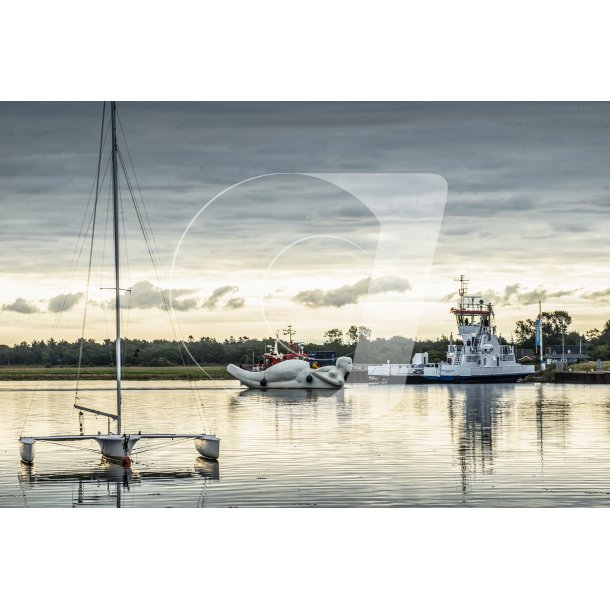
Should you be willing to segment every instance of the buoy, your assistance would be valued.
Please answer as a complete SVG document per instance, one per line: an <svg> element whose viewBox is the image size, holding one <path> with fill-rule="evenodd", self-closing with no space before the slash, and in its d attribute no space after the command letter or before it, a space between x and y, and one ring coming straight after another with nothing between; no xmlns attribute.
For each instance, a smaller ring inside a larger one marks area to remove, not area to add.
<svg viewBox="0 0 610 610"><path fill-rule="evenodd" d="M311 374L309 374L308 376L307 374L306 380L309 384L310 383L313 381L313 378Z"/></svg>
<svg viewBox="0 0 610 610"><path fill-rule="evenodd" d="M125 455L122 459L122 467L128 469L126 468L131 468L132 462L131 458L129 456Z"/></svg>
<svg viewBox="0 0 610 610"><path fill-rule="evenodd" d="M264 378L260 381L260 385L264 387L265 385L266 387L267 382L265 378Z"/></svg>

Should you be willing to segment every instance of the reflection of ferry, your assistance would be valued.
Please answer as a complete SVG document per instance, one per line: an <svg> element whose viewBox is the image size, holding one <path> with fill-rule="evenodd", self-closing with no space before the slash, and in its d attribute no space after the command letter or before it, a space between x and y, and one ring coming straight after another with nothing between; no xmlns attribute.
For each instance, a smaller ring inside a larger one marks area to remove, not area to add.
<svg viewBox="0 0 610 610"><path fill-rule="evenodd" d="M411 365L395 365L369 366L369 377L396 383L482 383L515 382L535 372L535 366L519 364L516 360L513 346L501 344L496 334L494 313L491 303L485 304L479 296L467 296L465 290L467 280L461 275L458 306L451 309L456 318L459 333L463 344L454 344L453 339L448 346L445 361L430 365L427 353L415 353Z"/></svg>

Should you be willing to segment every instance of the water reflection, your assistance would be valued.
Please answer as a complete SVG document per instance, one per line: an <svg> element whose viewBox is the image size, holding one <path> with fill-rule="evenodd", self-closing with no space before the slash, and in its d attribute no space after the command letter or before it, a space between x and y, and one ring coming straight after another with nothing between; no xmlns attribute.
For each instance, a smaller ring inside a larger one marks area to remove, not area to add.
<svg viewBox="0 0 610 610"><path fill-rule="evenodd" d="M461 477L461 490L463 495L470 493L471 487L478 475L494 475L494 433L500 421L502 411L501 402L514 402L514 388L482 384L469 386L448 386L449 399L448 404L452 440L456 448ZM456 412L462 411L462 422L458 421Z"/></svg>
<svg viewBox="0 0 610 610"><path fill-rule="evenodd" d="M37 471L35 466L21 462L18 474L18 481L27 506L28 493L36 493L42 491L52 493L70 493L72 507L85 506L115 506L119 508L125 506L125 499L138 487L154 487L157 481L166 487L185 479L203 480L203 487L197 503L198 506L203 506L209 482L220 480L220 470L218 461L197 457L194 463L192 471L166 470L146 470L140 471L136 468L125 468L115 462L102 458L101 462L92 468L71 469L53 472ZM154 492L148 495L162 495Z"/></svg>
<svg viewBox="0 0 610 610"><path fill-rule="evenodd" d="M334 398L338 404L345 404L345 391L343 387L339 389L270 389L266 390L248 389L241 391L232 401L234 405L240 404L244 401L256 400L259 399L271 403L277 403L285 405L290 405L306 403L315 403L322 399Z"/></svg>
<svg viewBox="0 0 610 610"><path fill-rule="evenodd" d="M577 386L526 383L509 385L395 387L390 385L348 384L342 392L248 391L217 391L217 387L201 394L205 407L205 422L223 439L222 471L231 475L220 478L219 463L206 461L184 445L161 446L135 457L133 469L126 474L118 464L101 464L98 453L42 444L35 468L19 466L18 438L29 403L21 392L4 392L5 409L0 410L0 477L0 506L93 506L154 507L235 506L252 507L275 506L365 507L376 506L608 506L610 495L607 476L610 460L610 386ZM184 405L182 387L175 392L156 389L128 407L137 425L149 431L200 429L201 413ZM49 434L63 433L75 424L60 392L41 392L33 403L29 420Z"/></svg>
<svg viewBox="0 0 610 610"><path fill-rule="evenodd" d="M536 393L535 408L536 406L536 428L538 452L540 457L541 474L544 474L544 424L543 420L544 412L544 399L543 384L539 384Z"/></svg>

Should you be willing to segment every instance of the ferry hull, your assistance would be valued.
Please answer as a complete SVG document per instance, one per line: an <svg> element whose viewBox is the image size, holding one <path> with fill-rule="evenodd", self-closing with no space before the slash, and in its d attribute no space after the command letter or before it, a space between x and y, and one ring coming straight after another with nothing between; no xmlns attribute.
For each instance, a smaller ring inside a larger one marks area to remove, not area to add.
<svg viewBox="0 0 610 610"><path fill-rule="evenodd" d="M493 375L451 376L446 376L430 377L422 375L409 375L399 380L389 382L391 383L403 383L407 385L418 384L464 384L515 383L524 378L528 375L521 373L519 374Z"/></svg>

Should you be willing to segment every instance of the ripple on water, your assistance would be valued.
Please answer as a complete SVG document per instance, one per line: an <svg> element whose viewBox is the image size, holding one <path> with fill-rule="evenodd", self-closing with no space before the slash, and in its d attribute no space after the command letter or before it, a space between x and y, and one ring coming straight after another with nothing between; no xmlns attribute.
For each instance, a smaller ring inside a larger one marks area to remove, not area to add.
<svg viewBox="0 0 610 610"><path fill-rule="evenodd" d="M213 463L198 457L191 441L152 448L153 442L137 444L131 472L101 461L94 441L76 446L38 443L35 467L20 464L17 440L21 432L35 434L75 433L78 429L78 414L72 407L69 384L47 382L35 392L29 383L5 382L1 385L3 404L0 414L0 506L130 507L195 506L290 507L443 506L607 506L610 502L607 474L610 463L610 387L539 384L410 387L351 384L337 393L246 391L231 383L204 383L194 395L184 382L133 382L124 395L124 429L128 432L200 432L206 424L222 439L220 460ZM112 411L114 396L106 382L91 382L79 393L85 405ZM86 414L85 433L104 432L105 421Z"/></svg>

